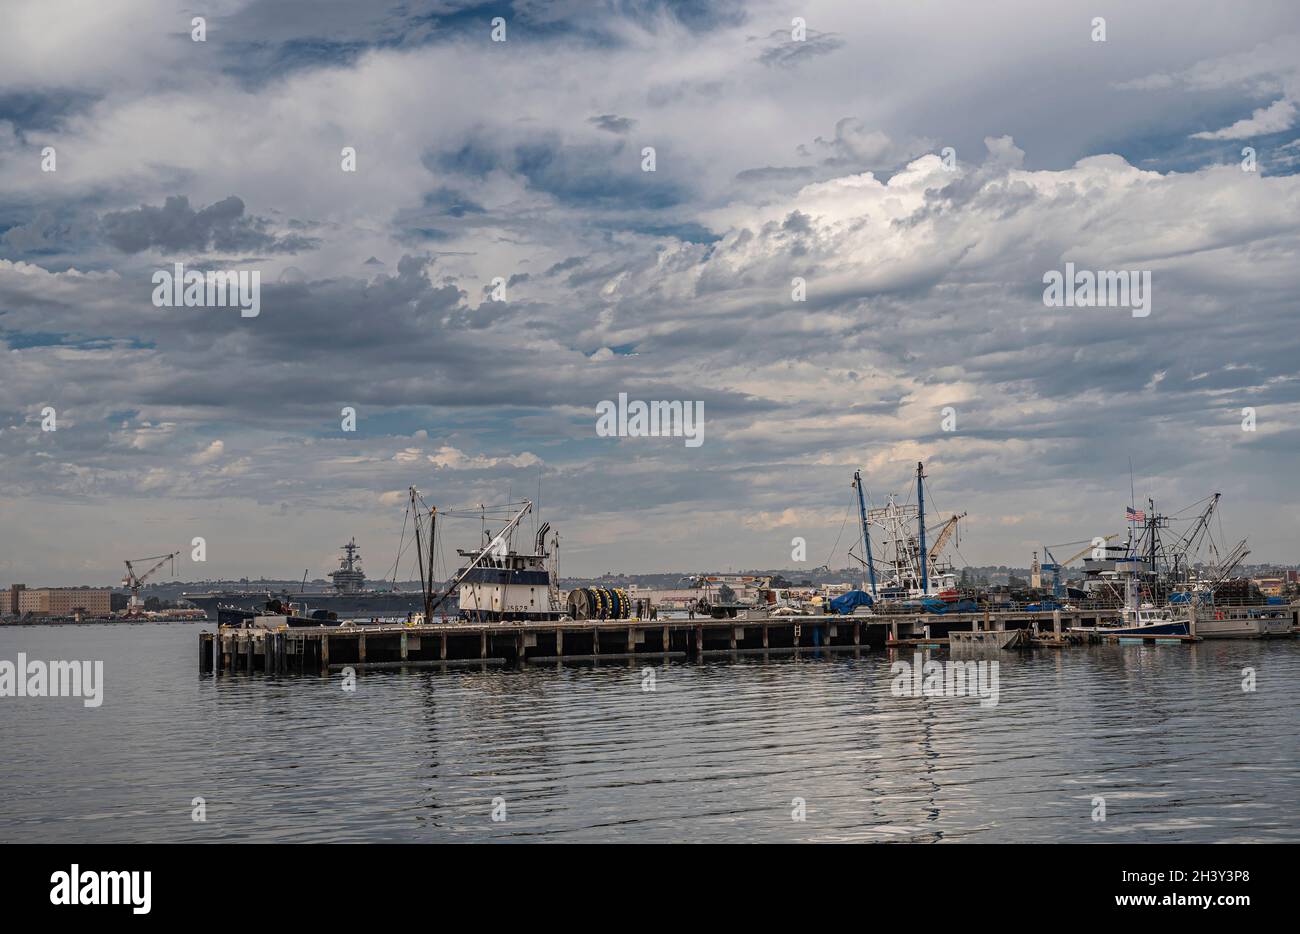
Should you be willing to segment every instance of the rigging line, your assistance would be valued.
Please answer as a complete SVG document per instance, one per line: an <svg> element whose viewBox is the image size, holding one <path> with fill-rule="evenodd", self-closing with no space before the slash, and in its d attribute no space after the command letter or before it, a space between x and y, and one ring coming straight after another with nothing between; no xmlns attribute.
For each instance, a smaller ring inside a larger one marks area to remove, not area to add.
<svg viewBox="0 0 1300 934"><path fill-rule="evenodd" d="M834 555L838 547L842 534L847 523L848 516L853 504L851 500L849 505L846 509L842 524L831 552L825 564L828 569L831 561L834 559Z"/></svg>
<svg viewBox="0 0 1300 934"><path fill-rule="evenodd" d="M409 550L414 543L414 539L406 542L405 543L400 550L397 561L400 562L401 557ZM396 585L397 579L397 574L399 573L399 569L395 567L394 574L394 582Z"/></svg>
<svg viewBox="0 0 1300 934"><path fill-rule="evenodd" d="M1170 518L1173 519L1180 517L1184 514L1204 503L1206 503L1213 498L1213 493L1185 507L1181 510L1173 514Z"/></svg>
<svg viewBox="0 0 1300 934"><path fill-rule="evenodd" d="M410 504L408 499L401 533L399 540L398 552L393 565L393 582L395 587L397 583L397 578L401 556L404 550L405 532L410 513Z"/></svg>

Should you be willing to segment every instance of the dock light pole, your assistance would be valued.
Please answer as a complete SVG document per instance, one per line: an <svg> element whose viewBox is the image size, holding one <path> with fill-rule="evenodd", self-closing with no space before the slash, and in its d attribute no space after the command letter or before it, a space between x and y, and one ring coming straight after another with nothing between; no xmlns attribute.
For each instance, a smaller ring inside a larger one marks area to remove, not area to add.
<svg viewBox="0 0 1300 934"><path fill-rule="evenodd" d="M917 473L918 516L919 540L921 571L922 596L928 596L928 557L925 534L925 513L923 489L923 463L918 460Z"/></svg>
<svg viewBox="0 0 1300 934"><path fill-rule="evenodd" d="M869 527L860 472L855 470L853 486L856 488L859 505L863 540L871 591L872 600L877 599L877 586L869 535Z"/></svg>

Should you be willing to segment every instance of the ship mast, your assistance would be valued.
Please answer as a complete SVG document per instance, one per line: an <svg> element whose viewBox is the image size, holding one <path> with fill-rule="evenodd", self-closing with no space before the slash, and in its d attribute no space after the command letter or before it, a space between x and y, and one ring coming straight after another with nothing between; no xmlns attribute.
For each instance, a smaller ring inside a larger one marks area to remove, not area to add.
<svg viewBox="0 0 1300 934"><path fill-rule="evenodd" d="M426 571L425 551L421 541L421 523L418 504L422 501L417 491L413 486L409 488L409 493L414 522L417 558L423 594L424 610L424 619L426 624L431 623L436 519L436 507L428 506L429 518L429 528L427 548L427 569Z"/></svg>
<svg viewBox="0 0 1300 934"><path fill-rule="evenodd" d="M872 599L877 599L877 590L876 577L870 541L868 516L866 508L860 471L855 471L853 485L857 492L866 564L869 576Z"/></svg>
<svg viewBox="0 0 1300 934"><path fill-rule="evenodd" d="M921 588L922 596L928 596L928 567L929 563L925 537L925 515L923 485L924 474L923 469L923 463L918 461L917 468L918 522L919 546L919 558L921 566Z"/></svg>

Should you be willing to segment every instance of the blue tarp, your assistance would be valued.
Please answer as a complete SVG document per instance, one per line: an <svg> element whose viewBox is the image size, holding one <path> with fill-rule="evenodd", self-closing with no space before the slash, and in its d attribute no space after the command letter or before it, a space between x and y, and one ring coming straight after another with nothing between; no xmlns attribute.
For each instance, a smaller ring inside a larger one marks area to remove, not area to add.
<svg viewBox="0 0 1300 934"><path fill-rule="evenodd" d="M857 606L873 606L873 601L869 593L861 590L851 590L831 600L830 605L832 612L842 615L850 615Z"/></svg>

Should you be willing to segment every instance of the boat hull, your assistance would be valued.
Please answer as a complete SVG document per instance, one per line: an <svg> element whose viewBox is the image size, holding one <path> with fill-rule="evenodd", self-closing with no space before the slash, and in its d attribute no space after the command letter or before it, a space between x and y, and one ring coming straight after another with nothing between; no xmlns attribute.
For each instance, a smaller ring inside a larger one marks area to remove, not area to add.
<svg viewBox="0 0 1300 934"><path fill-rule="evenodd" d="M1103 628L1099 630L1109 635L1122 636L1153 636L1157 635L1182 636L1189 635L1188 623L1184 620L1177 620L1140 626L1124 626L1109 628Z"/></svg>
<svg viewBox="0 0 1300 934"><path fill-rule="evenodd" d="M297 603L305 603L309 611L324 610L335 614L338 619L405 618L408 614L424 612L423 594L413 591L369 592L341 594L326 593L272 594L261 592L219 592L203 594L184 594L181 598L204 610L209 620L216 620L219 608L254 611L262 610L270 598ZM440 609L453 616L457 610L454 598L445 602Z"/></svg>
<svg viewBox="0 0 1300 934"><path fill-rule="evenodd" d="M1217 619L1208 619L1198 616L1197 623L1197 636L1206 639L1246 639L1276 637L1290 634L1290 620L1286 618L1266 617L1244 617Z"/></svg>
<svg viewBox="0 0 1300 934"><path fill-rule="evenodd" d="M973 631L953 630L948 633L949 647L984 647L1006 649L1028 647L1030 643L1029 631L1025 629L1010 629L1006 630L977 630Z"/></svg>

